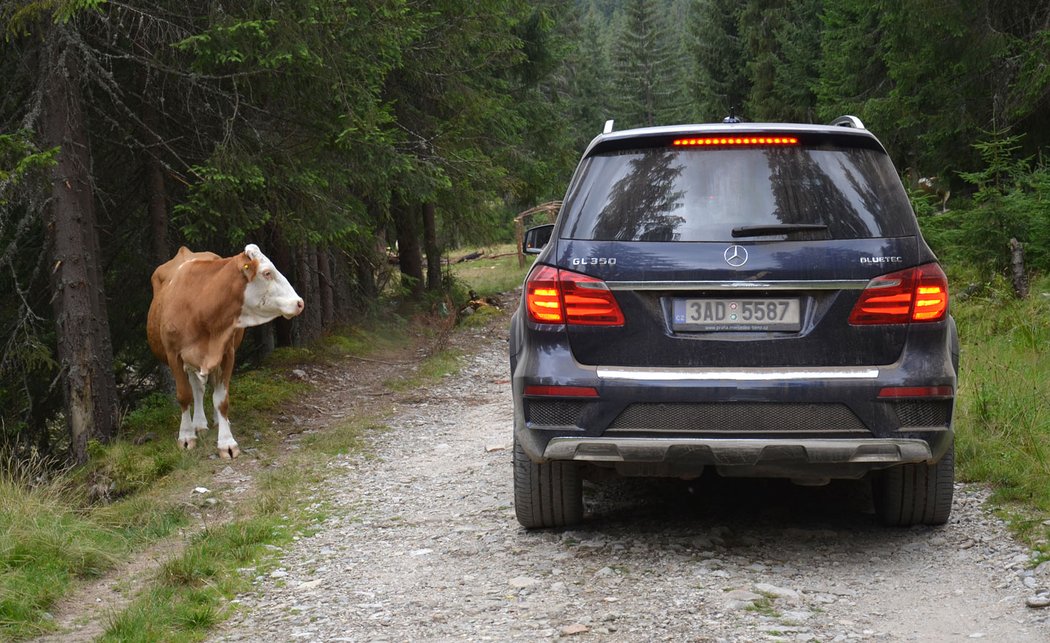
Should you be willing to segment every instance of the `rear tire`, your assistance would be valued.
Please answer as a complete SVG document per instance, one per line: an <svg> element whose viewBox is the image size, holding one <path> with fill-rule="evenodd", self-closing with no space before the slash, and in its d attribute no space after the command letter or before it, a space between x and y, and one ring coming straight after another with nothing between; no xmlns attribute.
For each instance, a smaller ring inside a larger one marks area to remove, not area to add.
<svg viewBox="0 0 1050 643"><path fill-rule="evenodd" d="M528 529L572 526L583 520L582 483L579 464L569 461L550 461L543 463L535 463L530 460L515 436L513 454L514 496L516 517L521 525Z"/></svg>
<svg viewBox="0 0 1050 643"><path fill-rule="evenodd" d="M947 522L950 515L954 488L954 444L937 463L930 465L923 463L901 465L879 472L873 480L873 497L876 513L882 522L888 525L905 527L918 524L931 525L941 525Z"/></svg>

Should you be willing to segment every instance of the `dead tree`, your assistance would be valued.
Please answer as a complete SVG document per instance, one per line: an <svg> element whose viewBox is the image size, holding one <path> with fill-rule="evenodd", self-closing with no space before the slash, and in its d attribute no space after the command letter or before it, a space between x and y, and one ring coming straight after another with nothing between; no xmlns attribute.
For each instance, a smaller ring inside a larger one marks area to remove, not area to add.
<svg viewBox="0 0 1050 643"><path fill-rule="evenodd" d="M1023 244L1015 238L1011 238L1009 243L1011 252L1011 276L1013 288L1017 298L1024 299L1028 297L1029 285L1024 263L1024 259Z"/></svg>

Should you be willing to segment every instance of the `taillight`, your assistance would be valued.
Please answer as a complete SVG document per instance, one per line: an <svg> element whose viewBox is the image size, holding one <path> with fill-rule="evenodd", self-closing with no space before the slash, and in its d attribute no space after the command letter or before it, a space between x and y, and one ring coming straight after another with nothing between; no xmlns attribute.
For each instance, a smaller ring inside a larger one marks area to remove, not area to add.
<svg viewBox="0 0 1050 643"><path fill-rule="evenodd" d="M549 266L539 266L529 277L526 283L526 302L530 318L535 322L555 324L564 322L564 316L558 283L558 270Z"/></svg>
<svg viewBox="0 0 1050 643"><path fill-rule="evenodd" d="M931 263L913 268L883 275L872 279L861 294L850 315L849 322L854 325L877 324L896 324L912 322L934 322L943 320L947 316L948 302L948 288L946 276L937 263Z"/></svg>
<svg viewBox="0 0 1050 643"><path fill-rule="evenodd" d="M600 279L548 266L539 266L529 277L526 283L526 305L532 322L551 324L565 323L578 325L621 326L624 322L623 314L607 285Z"/></svg>

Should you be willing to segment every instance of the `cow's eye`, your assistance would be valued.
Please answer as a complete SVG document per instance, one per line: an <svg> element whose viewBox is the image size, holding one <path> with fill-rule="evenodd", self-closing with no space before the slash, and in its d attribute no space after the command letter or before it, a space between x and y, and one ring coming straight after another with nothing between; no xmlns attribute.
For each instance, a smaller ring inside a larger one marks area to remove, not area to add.
<svg viewBox="0 0 1050 643"><path fill-rule="evenodd" d="M268 279L269 280L273 280L273 272L269 270L267 270L262 273L264 278Z"/></svg>

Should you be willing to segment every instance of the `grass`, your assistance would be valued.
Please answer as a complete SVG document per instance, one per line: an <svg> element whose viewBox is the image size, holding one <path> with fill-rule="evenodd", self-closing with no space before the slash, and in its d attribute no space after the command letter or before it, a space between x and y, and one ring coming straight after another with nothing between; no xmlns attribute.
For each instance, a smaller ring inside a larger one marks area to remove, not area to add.
<svg viewBox="0 0 1050 643"><path fill-rule="evenodd" d="M4 479L0 481L0 634L14 638L28 637L46 631L48 620L47 610L76 580L97 577L111 567L127 550L127 540L116 531L79 514L67 504L68 480L62 479L28 488L18 480Z"/></svg>
<svg viewBox="0 0 1050 643"><path fill-rule="evenodd" d="M285 544L291 541L290 531L270 512L258 516L198 533L182 555L163 564L152 587L124 610L112 618L102 641L200 641L211 628L223 620L226 599L250 587L250 579L240 570L249 569L260 561L272 556L270 547L277 543Z"/></svg>
<svg viewBox="0 0 1050 643"><path fill-rule="evenodd" d="M956 411L957 459L960 479L990 483L994 490L993 501L1006 510L1013 526L1024 539L1048 556L1050 532L1042 523L1050 514L1050 361L1050 298L1050 279L1044 278L1033 284L1031 296L1025 302L1014 299L1007 285L998 279L985 284L969 275L963 275L953 283L955 292L970 293L953 301L953 313L957 320L962 344L960 383Z"/></svg>
<svg viewBox="0 0 1050 643"><path fill-rule="evenodd" d="M524 267L519 266L515 243L478 249L488 255L508 254L494 259L480 259L451 265L452 274L455 279L473 289L482 297L491 296L512 290L521 285L534 260L534 255L526 255ZM461 253L454 253L458 256L467 254L467 248Z"/></svg>
<svg viewBox="0 0 1050 643"><path fill-rule="evenodd" d="M461 353L459 351L446 349L437 352L426 359L410 372L384 382L384 384L388 389L399 392L407 392L422 387L425 383L435 381L458 370Z"/></svg>

